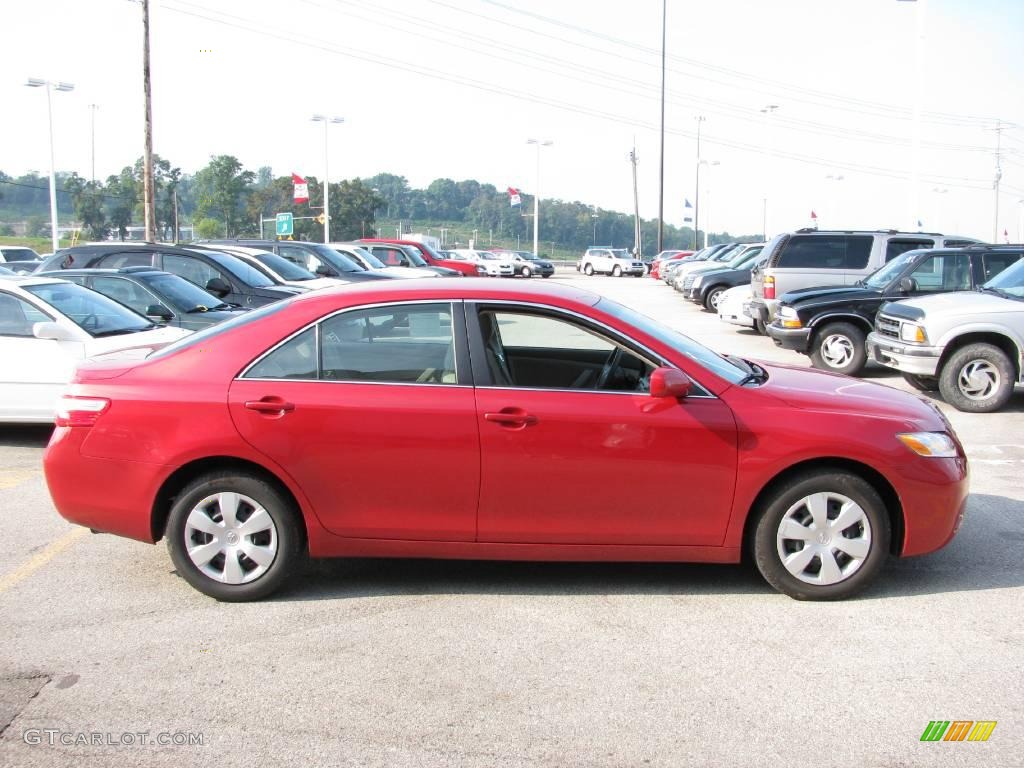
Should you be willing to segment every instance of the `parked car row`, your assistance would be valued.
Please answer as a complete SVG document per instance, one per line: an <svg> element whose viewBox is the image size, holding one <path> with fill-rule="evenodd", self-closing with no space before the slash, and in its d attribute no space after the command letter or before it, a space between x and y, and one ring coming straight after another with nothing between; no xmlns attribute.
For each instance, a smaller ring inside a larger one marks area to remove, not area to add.
<svg viewBox="0 0 1024 768"><path fill-rule="evenodd" d="M771 242L742 251L697 252L690 261L677 257L659 265L659 273L687 297L717 312L722 321L767 334L776 345L807 355L816 368L848 375L860 375L870 361L898 370L914 388L939 392L948 403L963 411L988 412L1003 408L1024 376L1024 245L986 245L970 239L926 232L799 230L777 236ZM714 267L723 252L733 260Z"/></svg>

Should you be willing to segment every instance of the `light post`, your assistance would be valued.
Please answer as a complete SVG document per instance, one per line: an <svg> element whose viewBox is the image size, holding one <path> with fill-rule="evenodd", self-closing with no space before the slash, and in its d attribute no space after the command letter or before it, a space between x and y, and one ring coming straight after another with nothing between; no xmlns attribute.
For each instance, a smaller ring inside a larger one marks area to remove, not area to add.
<svg viewBox="0 0 1024 768"><path fill-rule="evenodd" d="M776 104L768 104L761 108L760 112L764 115L764 129L768 160L764 174L764 192L762 217L763 221L763 239L767 241L768 233L768 215L769 191L772 180L771 175L774 170L772 160L774 153L774 144L773 137L769 133L769 119L780 106Z"/></svg>
<svg viewBox="0 0 1024 768"><path fill-rule="evenodd" d="M695 249L699 247L707 247L707 239L708 235L707 228L705 226L703 246L698 246L698 238L700 231L699 206L700 186L700 170L701 166L706 166L710 167L720 165L720 161L715 160L711 161L698 159L696 170L695 210L694 218L695 220ZM705 219L710 219L706 214Z"/></svg>
<svg viewBox="0 0 1024 768"><path fill-rule="evenodd" d="M91 180L95 185L95 114L97 109L99 108L97 104L89 104L91 120Z"/></svg>
<svg viewBox="0 0 1024 768"><path fill-rule="evenodd" d="M829 206L828 210L829 216L828 227L835 229L837 228L835 221L838 218L835 211L836 205L836 199L838 195L837 187L832 185L829 196ZM841 174L830 174L825 175L826 181L833 182L836 186L846 178Z"/></svg>
<svg viewBox="0 0 1024 768"><path fill-rule="evenodd" d="M74 84L63 82L57 82L36 78L29 78L25 84L29 87L45 87L47 95L50 159L50 198L52 249L55 254L59 248L58 225L54 150L51 90L56 90L60 92L69 92L74 90Z"/></svg>
<svg viewBox="0 0 1024 768"><path fill-rule="evenodd" d="M328 128L329 124L339 124L344 123L344 118L340 117L328 117L324 115L318 114L312 116L311 120L315 122L322 122L324 125L324 166L323 199L324 207L323 211L324 223L324 243L331 243L330 234L329 191L329 162L328 139Z"/></svg>
<svg viewBox="0 0 1024 768"><path fill-rule="evenodd" d="M593 221L593 230L592 245L596 247L597 243L596 236L597 223L600 216L595 212L590 215Z"/></svg>
<svg viewBox="0 0 1024 768"><path fill-rule="evenodd" d="M540 189L540 167L541 147L551 146L554 141L531 138L526 141L527 144L532 144L536 146L536 187L534 197L534 214L533 212L534 224L533 251L535 255L539 255L539 211Z"/></svg>

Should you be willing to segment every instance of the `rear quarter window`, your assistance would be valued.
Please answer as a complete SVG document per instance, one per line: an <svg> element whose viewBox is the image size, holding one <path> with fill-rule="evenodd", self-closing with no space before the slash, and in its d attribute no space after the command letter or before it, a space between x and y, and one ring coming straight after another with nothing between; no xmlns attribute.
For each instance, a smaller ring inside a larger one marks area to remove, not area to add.
<svg viewBox="0 0 1024 768"><path fill-rule="evenodd" d="M867 267L873 242L872 236L843 235L837 236L822 235L812 236L793 236L775 262L776 268L794 268L855 270Z"/></svg>

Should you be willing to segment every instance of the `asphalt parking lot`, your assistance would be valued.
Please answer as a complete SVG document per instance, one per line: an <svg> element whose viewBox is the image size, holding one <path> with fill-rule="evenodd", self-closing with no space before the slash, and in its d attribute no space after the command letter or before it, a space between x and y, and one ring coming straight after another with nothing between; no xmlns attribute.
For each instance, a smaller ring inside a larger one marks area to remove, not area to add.
<svg viewBox="0 0 1024 768"><path fill-rule="evenodd" d="M944 551L922 558L891 562L874 588L855 600L830 604L798 603L773 591L750 567L658 564L556 564L360 560L316 563L274 599L259 604L217 604L176 577L165 549L87 533L63 522L50 503L39 465L48 429L0 428L0 765L384 765L721 766L799 765L888 766L1024 765L1024 524L1024 395L1019 390L1008 409L993 415L964 415L938 402L957 429L972 462L972 494L963 531ZM625 302L721 351L805 365L808 358L775 348L769 339L725 325L652 279L579 277L573 272L559 276ZM919 742L930 720L994 720L999 723L985 743ZM867 375L878 383L905 388L899 376L874 367Z"/></svg>

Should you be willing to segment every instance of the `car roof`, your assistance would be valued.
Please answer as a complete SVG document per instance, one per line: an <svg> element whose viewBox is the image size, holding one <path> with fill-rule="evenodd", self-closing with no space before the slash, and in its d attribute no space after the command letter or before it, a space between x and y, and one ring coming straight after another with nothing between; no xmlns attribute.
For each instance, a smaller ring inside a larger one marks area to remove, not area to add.
<svg viewBox="0 0 1024 768"><path fill-rule="evenodd" d="M39 277L31 275L20 275L10 276L4 275L0 281L0 285L5 287L10 286L17 288L22 288L33 285L40 285L60 283L67 283L68 281L60 279L47 277Z"/></svg>
<svg viewBox="0 0 1024 768"><path fill-rule="evenodd" d="M113 268L88 268L52 269L40 274L45 275L78 275L82 276L99 275L114 275L123 276L146 275L166 275L173 274L153 267L139 266L129 266L131 267Z"/></svg>

